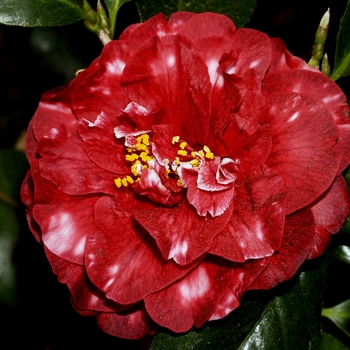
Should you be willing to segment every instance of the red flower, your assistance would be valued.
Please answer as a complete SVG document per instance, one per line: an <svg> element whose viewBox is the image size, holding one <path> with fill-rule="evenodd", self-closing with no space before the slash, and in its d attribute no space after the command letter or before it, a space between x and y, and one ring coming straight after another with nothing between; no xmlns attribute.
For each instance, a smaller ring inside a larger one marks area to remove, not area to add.
<svg viewBox="0 0 350 350"><path fill-rule="evenodd" d="M350 128L346 98L334 82L287 51L283 42L251 29L238 29L227 17L211 13L195 14L182 12L172 15L168 23L162 14L144 23L130 26L119 39L106 45L100 57L68 86L50 91L44 95L28 130L27 153L31 166L22 188L22 198L28 208L28 220L33 233L42 244L55 274L69 287L74 307L83 315L97 315L99 325L108 333L124 338L139 338L159 325L177 332L184 332L209 320L220 319L236 308L244 292L250 289L269 289L290 278L305 260L319 255L325 250L331 235L340 229L349 211L347 188L340 173L350 162Z"/></svg>

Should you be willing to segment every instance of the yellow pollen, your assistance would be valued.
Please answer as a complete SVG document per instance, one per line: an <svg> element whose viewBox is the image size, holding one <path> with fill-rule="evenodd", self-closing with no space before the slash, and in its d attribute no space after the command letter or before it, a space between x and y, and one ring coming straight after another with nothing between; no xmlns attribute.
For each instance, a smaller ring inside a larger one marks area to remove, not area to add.
<svg viewBox="0 0 350 350"><path fill-rule="evenodd" d="M205 155L206 158L210 159L214 159L215 157L213 153L211 152L207 152Z"/></svg>
<svg viewBox="0 0 350 350"><path fill-rule="evenodd" d="M149 152L142 152L140 155L140 156L142 160L142 161L147 162L153 159L154 158L150 156L149 157L147 153Z"/></svg>
<svg viewBox="0 0 350 350"><path fill-rule="evenodd" d="M125 158L127 161L131 161L131 162L137 159L138 159L138 155L134 153L130 155L126 155Z"/></svg>
<svg viewBox="0 0 350 350"><path fill-rule="evenodd" d="M126 187L128 186L128 184L126 178L123 178L121 181L122 185Z"/></svg>
<svg viewBox="0 0 350 350"><path fill-rule="evenodd" d="M139 166L141 163L138 159L131 167L130 169L134 176L138 176L139 174L139 170L138 172Z"/></svg>
<svg viewBox="0 0 350 350"><path fill-rule="evenodd" d="M174 136L172 139L172 144L174 144L178 142L180 138L179 136Z"/></svg>
<svg viewBox="0 0 350 350"><path fill-rule="evenodd" d="M177 181L177 186L182 187L183 186L183 182L182 184L180 177Z"/></svg>
<svg viewBox="0 0 350 350"><path fill-rule="evenodd" d="M183 150L180 150L176 153L183 156L186 156L187 155L187 151Z"/></svg>
<svg viewBox="0 0 350 350"><path fill-rule="evenodd" d="M181 142L180 144L180 148L183 149L185 149L186 145L187 147L187 142Z"/></svg>
<svg viewBox="0 0 350 350"><path fill-rule="evenodd" d="M147 134L143 134L138 137L136 139L138 143L141 143L147 146L151 145L150 144L149 139L149 135Z"/></svg>
<svg viewBox="0 0 350 350"><path fill-rule="evenodd" d="M122 186L121 180L122 179L118 178L114 180L116 186L119 188Z"/></svg>
<svg viewBox="0 0 350 350"><path fill-rule="evenodd" d="M192 166L193 167L198 167L200 162L199 161L198 159L193 159L195 160L191 160L190 163Z"/></svg>
<svg viewBox="0 0 350 350"><path fill-rule="evenodd" d="M134 183L134 181L131 177L131 175L130 177L129 175L125 177L126 181L130 183L130 184Z"/></svg>
<svg viewBox="0 0 350 350"><path fill-rule="evenodd" d="M192 151L191 153L192 157L196 158L197 154L196 156L196 152Z"/></svg>
<svg viewBox="0 0 350 350"><path fill-rule="evenodd" d="M180 164L180 160L179 157L177 157L175 158L175 162L178 166Z"/></svg>
<svg viewBox="0 0 350 350"><path fill-rule="evenodd" d="M139 143L138 142L135 146L137 150L144 151L148 153L148 147L146 145Z"/></svg>
<svg viewBox="0 0 350 350"><path fill-rule="evenodd" d="M203 158L204 156L204 152L205 151L201 150L197 152L199 153L198 154Z"/></svg>
<svg viewBox="0 0 350 350"><path fill-rule="evenodd" d="M205 145L203 148L204 151L207 152L211 152L208 146Z"/></svg>

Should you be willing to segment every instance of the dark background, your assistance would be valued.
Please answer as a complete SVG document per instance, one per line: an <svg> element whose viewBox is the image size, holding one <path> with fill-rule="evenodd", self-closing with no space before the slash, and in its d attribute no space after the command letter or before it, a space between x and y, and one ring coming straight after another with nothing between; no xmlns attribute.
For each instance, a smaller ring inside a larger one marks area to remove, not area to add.
<svg viewBox="0 0 350 350"><path fill-rule="evenodd" d="M0 349L24 349L39 349L51 350L62 349L146 349L151 340L150 336L138 342L120 340L103 333L96 324L96 319L83 317L74 311L70 304L68 289L59 283L53 274L41 247L32 236L27 227L23 207L17 209L21 229L20 236L13 257L17 269L18 293L16 297L17 302L11 305L0 303ZM101 52L102 46L96 36L85 28L81 21L73 25L53 28L43 27L33 28L11 27L0 25L0 149L13 148L23 130L25 130L38 104L42 93L57 86L67 84L75 75L76 70L87 67ZM279 37L285 40L288 49L295 55L308 61L315 32L321 18L327 8L331 7L331 21L326 50L333 66L336 37L340 19L344 12L347 0L330 1L310 0L279 1L273 0L259 0L256 10L247 26L263 31L271 37ZM335 260L325 302L326 307L332 306L350 297L350 291L345 284L350 275L350 267ZM118 15L116 38L127 25L139 21L136 5L132 2L124 5ZM323 328L332 333L350 346L349 338L345 336L326 320ZM349 98L350 94L349 80L345 78L337 81Z"/></svg>

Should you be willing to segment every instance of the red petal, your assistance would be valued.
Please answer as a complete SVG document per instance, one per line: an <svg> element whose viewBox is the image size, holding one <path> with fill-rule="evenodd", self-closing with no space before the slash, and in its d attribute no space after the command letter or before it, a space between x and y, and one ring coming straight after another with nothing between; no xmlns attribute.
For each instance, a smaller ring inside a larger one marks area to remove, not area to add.
<svg viewBox="0 0 350 350"><path fill-rule="evenodd" d="M235 26L233 22L226 16L218 14L212 13L206 12L208 13L203 13L193 16L182 25L180 30L177 33L184 36L189 38L191 41L195 41L199 39L204 38L215 36L221 37L224 36L230 37L235 30ZM181 17L179 14L175 14L170 17L170 22L172 22L174 29L174 24L175 20L179 21L178 17Z"/></svg>
<svg viewBox="0 0 350 350"><path fill-rule="evenodd" d="M132 53L139 47L135 43L128 41L111 41L104 48L99 59L98 70L92 75L88 76L79 84L72 85L73 92L71 93L72 107L79 120L84 118L93 122L102 111L111 118L117 117L122 109L124 109L129 102L125 88L121 86L121 77L126 63Z"/></svg>
<svg viewBox="0 0 350 350"><path fill-rule="evenodd" d="M105 313L98 315L97 320L98 320L98 324L102 329L102 330L111 335L122 338L131 339L139 339L145 335L154 327L154 323L149 316L145 310L144 306L138 306L130 310L124 312L114 313Z"/></svg>
<svg viewBox="0 0 350 350"><path fill-rule="evenodd" d="M290 93L271 95L267 102L267 105L261 114L260 122L266 126L272 138L272 149L266 164L282 176L284 183L283 190L287 192L286 214L290 213L311 203L329 187L338 171L341 155L335 147L339 132L330 113L325 109L323 104L307 95Z"/></svg>
<svg viewBox="0 0 350 350"><path fill-rule="evenodd" d="M125 163L125 147L123 142L117 140L114 133L115 124L116 124L115 117L114 121L103 113L102 112L93 123L91 123L83 118L79 124L79 134L82 138L84 142L84 149L88 157L96 164L102 168L120 175L130 173L130 168Z"/></svg>
<svg viewBox="0 0 350 350"><path fill-rule="evenodd" d="M271 258L269 263L266 268L252 284L248 289L269 289L274 287L279 283L281 283L291 278L306 259L312 246L315 233L315 226L312 213L309 209L304 209L286 217L286 221L285 225L283 238L281 246Z"/></svg>
<svg viewBox="0 0 350 350"><path fill-rule="evenodd" d="M86 274L85 268L83 266L74 264L55 255L46 248L45 251L54 273L60 282L66 284L70 290L74 304L78 308L84 310L90 310L102 312L110 312L122 310L126 307L125 306L119 305L110 300L108 300L102 292L91 283Z"/></svg>
<svg viewBox="0 0 350 350"><path fill-rule="evenodd" d="M314 239L315 241L308 258L314 258L322 254L328 245L331 235L337 233L341 228L349 213L350 208L348 191L346 183L342 176L337 176L332 185L322 197L311 208L312 214L313 212L316 228L316 233Z"/></svg>
<svg viewBox="0 0 350 350"><path fill-rule="evenodd" d="M231 268L230 274L232 282L227 289L226 293L220 301L215 310L211 316L209 320L214 320L221 319L231 312L233 310L239 306L241 298L249 286L267 265L269 258L263 258L265 259L250 260L243 264L237 264Z"/></svg>
<svg viewBox="0 0 350 350"><path fill-rule="evenodd" d="M216 260L208 257L205 261L184 277L170 286L159 292L148 295L145 299L145 303L146 309L154 321L160 325L168 328L175 332L184 332L189 330L193 325L199 327L208 320L215 310L220 300L223 296L231 279L230 274L231 268L228 269L226 261Z"/></svg>
<svg viewBox="0 0 350 350"><path fill-rule="evenodd" d="M309 70L320 73L320 71L310 66L303 60L297 57L292 55L286 48L285 43L281 39L277 38L270 39L272 52L271 55L271 60L269 68L267 73L272 73L279 70L290 69L296 70L297 69Z"/></svg>
<svg viewBox="0 0 350 350"><path fill-rule="evenodd" d="M323 74L313 71L293 69L294 70L288 70L280 71L267 75L264 80L263 89L263 94L267 96L274 93L281 92L295 92L299 94L311 95L316 99L323 102L326 106L328 110L332 113L334 118L338 120L339 110L340 106L346 104L346 97L339 87L330 79Z"/></svg>
<svg viewBox="0 0 350 350"><path fill-rule="evenodd" d="M231 62L225 62L225 72L229 74L233 74L243 78L245 84L248 90L254 90L261 91L261 84L270 63L271 53L270 40L266 34L251 29L241 28L232 34L232 39L234 44L233 49L237 54Z"/></svg>
<svg viewBox="0 0 350 350"><path fill-rule="evenodd" d="M42 233L42 239L45 245L56 255L66 260L79 264L83 264L84 258L86 238L87 234L92 230L93 218L93 208L98 198L94 197L90 197L78 199L73 198L70 202L51 204L38 204L34 206L33 213L36 222L40 225ZM79 210L76 209L79 204Z"/></svg>
<svg viewBox="0 0 350 350"><path fill-rule="evenodd" d="M191 47L190 43L179 37L164 36L160 39L156 37L149 40L131 57L124 70L122 81L127 87L130 99L152 112L162 108L166 109L165 123L174 125L179 131L184 140L193 145L197 142L204 144L209 132L209 108L211 88L206 66L199 54ZM143 64L147 60L147 65Z"/></svg>
<svg viewBox="0 0 350 350"><path fill-rule="evenodd" d="M89 159L82 147L82 141L76 133L69 134L65 126L61 125L51 130L48 135L39 142L38 147L39 152L44 158L40 159L39 164L41 172L41 176L46 178L53 182L62 191L68 194L75 195L80 195L100 192L114 194L116 193L114 182L116 175L99 167Z"/></svg>
<svg viewBox="0 0 350 350"><path fill-rule="evenodd" d="M156 208L149 211L139 211L135 213L135 217L140 223L156 240L159 248L162 252L164 259L174 259L179 265L186 265L202 255L208 250L214 237L225 227L231 215L231 210L227 210L223 215L214 218L208 217L199 217L195 211L188 205L187 201L184 201L177 206L170 209L162 208Z"/></svg>
<svg viewBox="0 0 350 350"><path fill-rule="evenodd" d="M196 265L198 261L185 267L180 267L172 261L165 260L158 248L155 241L146 231L124 212L124 207L119 207L110 197L102 197L95 206L95 217L94 230L89 236L87 240L85 263L89 277L98 288L105 292L108 298L122 304L129 304L140 300L150 293L163 288L181 277ZM146 210L151 207L144 205Z"/></svg>
<svg viewBox="0 0 350 350"><path fill-rule="evenodd" d="M209 213L213 217L220 216L231 206L232 200L235 195L235 187L233 186L230 188L219 191L212 192L199 189L197 185L197 174L192 171L186 169L182 169L181 174L181 178L185 181L187 188L187 196L188 202L196 208L197 213L201 216L205 216Z"/></svg>
<svg viewBox="0 0 350 350"><path fill-rule="evenodd" d="M281 178L265 166L261 171L256 167L250 168L248 174L256 174L256 177L246 178L242 185L237 185L236 188L237 193L233 201L233 212L230 221L223 231L214 238L213 243L208 252L217 255L224 257L232 261L243 262L248 259L254 259L266 257L271 255L279 248L282 238L285 215L284 210L285 203L284 196L279 193L282 185Z"/></svg>

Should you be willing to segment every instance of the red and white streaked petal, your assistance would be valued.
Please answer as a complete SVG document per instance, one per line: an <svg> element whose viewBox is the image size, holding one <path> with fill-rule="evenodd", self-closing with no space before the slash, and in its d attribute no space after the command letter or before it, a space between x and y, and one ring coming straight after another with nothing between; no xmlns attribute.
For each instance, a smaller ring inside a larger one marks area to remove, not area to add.
<svg viewBox="0 0 350 350"><path fill-rule="evenodd" d="M227 59L225 63L222 62L222 66L227 74L233 74L243 78L245 84L248 90L256 91L260 91L263 79L270 63L271 55L270 40L266 34L251 29L241 28L232 34L232 39L234 44L230 54L232 58L231 62Z"/></svg>
<svg viewBox="0 0 350 350"><path fill-rule="evenodd" d="M229 188L218 191L213 192L199 189L197 183L197 172L183 168L182 167L180 176L187 188L187 199L190 204L193 205L197 212L197 214L204 217L209 214L213 217L219 216L223 214L230 206L235 195L236 191L234 186Z"/></svg>
<svg viewBox="0 0 350 350"><path fill-rule="evenodd" d="M85 119L80 120L78 129L79 133L84 142L83 147L87 156L96 164L103 169L118 174L118 175L130 173L130 168L125 163L125 148L123 142L117 140L114 133L114 129L116 122L116 117L114 120L102 112L93 123Z"/></svg>
<svg viewBox="0 0 350 350"><path fill-rule="evenodd" d="M234 182L237 178L236 174L239 169L239 161L234 161L228 158L220 159L218 156L213 159L208 161L204 160L202 163L198 172L197 183L197 187L202 190L207 191L219 191L230 188L234 185Z"/></svg>
<svg viewBox="0 0 350 350"><path fill-rule="evenodd" d="M280 191L283 185L281 177L266 167L249 167L249 174L257 174L254 176L245 178L242 185L240 180L236 187L237 194L233 201L233 212L229 223L223 228L222 232L215 237L212 245L208 252L212 254L218 255L232 261L243 262L249 259L258 259L270 256L279 248L282 239L285 216L284 208L285 206L285 197ZM242 163L242 171L247 170Z"/></svg>
<svg viewBox="0 0 350 350"><path fill-rule="evenodd" d="M108 197L103 197L95 204L94 223L95 230L88 236L86 245L85 264L89 278L100 289L105 292L108 298L122 304L130 304L140 300L150 293L161 289L180 278L201 261L197 260L184 267L177 265L174 261L164 259L154 239L133 219L128 214L123 212L123 206L119 207L114 200ZM144 209L151 209L150 205L144 203Z"/></svg>
<svg viewBox="0 0 350 350"><path fill-rule="evenodd" d="M85 246L87 234L93 230L93 209L98 197L83 197L79 198L74 198L70 201L62 203L48 204L38 204L33 207L33 215L35 220L40 226L42 234L42 238L44 245L56 255L64 259L77 264L83 264L84 260ZM77 201L79 201L80 210L76 211L77 205Z"/></svg>
<svg viewBox="0 0 350 350"><path fill-rule="evenodd" d="M146 310L154 321L160 325L168 328L175 332L184 332L189 330L193 325L199 327L210 318L224 294L231 280L230 272L232 267L228 265L226 261L216 258L208 256L201 264L178 281L158 292L151 294L144 298Z"/></svg>
<svg viewBox="0 0 350 350"><path fill-rule="evenodd" d="M286 219L282 243L280 247L271 258L268 265L251 285L248 289L262 289L264 290L273 288L279 283L285 282L289 279L296 273L298 269L308 256L310 250L313 245L313 238L315 235L315 224L312 213L310 209L305 209L287 216Z"/></svg>
<svg viewBox="0 0 350 350"><path fill-rule="evenodd" d="M216 320L221 319L239 306L241 298L249 286L261 272L265 268L268 263L270 258L265 258L254 260L250 260L242 264L237 264L232 267L230 272L232 281L228 287L226 291L209 320Z"/></svg>
<svg viewBox="0 0 350 350"><path fill-rule="evenodd" d="M294 70L299 69L308 70L322 74L318 69L314 68L309 65L303 60L297 57L292 55L286 48L285 42L278 38L270 38L271 48L271 61L269 66L268 73L273 73L280 70L289 69Z"/></svg>
<svg viewBox="0 0 350 350"><path fill-rule="evenodd" d="M141 338L151 331L155 327L154 323L147 313L143 305L140 304L129 310L123 312L113 313L103 313L98 315L97 318L98 324L102 330L111 335L122 338L131 339L137 339Z"/></svg>
<svg viewBox="0 0 350 350"><path fill-rule="evenodd" d="M106 298L103 292L102 292L95 286L91 283L86 274L84 266L72 263L55 255L45 246L45 252L54 273L58 278L59 282L66 284L70 290L73 304L81 310L92 310L95 312L111 312L120 311L125 309L125 305L120 305Z"/></svg>
<svg viewBox="0 0 350 350"><path fill-rule="evenodd" d="M282 176L284 184L283 191L287 192L286 215L310 204L329 187L338 171L341 159L341 155L335 146L339 135L339 131L335 124L332 115L325 109L323 104L308 95L292 93L272 94L267 101L267 105L261 113L260 121L270 132L272 139L272 148L266 164Z"/></svg>
<svg viewBox="0 0 350 350"><path fill-rule="evenodd" d="M163 123L172 124L180 133L181 137L190 144L197 142L205 144L209 133L209 115L211 86L206 65L201 56L185 38L177 36L165 36L160 39L156 37L150 39L130 58L123 72L122 83L126 85L130 99L146 108L150 113L165 108L166 112ZM146 59L148 64L144 65Z"/></svg>
<svg viewBox="0 0 350 350"><path fill-rule="evenodd" d="M104 193L115 194L115 187L114 182L115 174L104 169L92 162L86 154L82 146L82 141L76 132L69 131L64 125L60 125L50 131L46 137L41 139L38 145L38 150L43 158L39 160L39 167L41 172L41 176L51 181L62 191L71 195L82 195L96 193Z"/></svg>
<svg viewBox="0 0 350 350"><path fill-rule="evenodd" d="M71 104L75 114L79 120L84 118L93 122L102 111L107 115L111 117L115 117L119 115L121 111L129 102L125 88L121 84L121 77L125 66L133 53L139 46L135 43L131 41L122 41L118 40L107 44L99 57L99 65L94 74L86 77L83 83L73 85L71 95Z"/></svg>
<svg viewBox="0 0 350 350"><path fill-rule="evenodd" d="M331 186L311 208L315 222L315 229L316 233L314 237L314 244L308 257L310 259L317 257L322 254L328 245L331 235L337 233L341 228L348 215L350 208L348 191L346 183L343 177L341 175L336 178Z"/></svg>
<svg viewBox="0 0 350 350"><path fill-rule="evenodd" d="M330 79L323 74L318 72L301 69L288 70L278 71L272 74L268 74L264 80L263 89L263 94L266 96L276 93L281 92L285 93L290 92L306 95L310 95L319 101L323 102L328 110L332 113L333 117L337 121L340 116L344 116L345 110L341 109L342 114L339 115L340 106L346 106L346 97L340 88ZM347 107L347 111L349 111L349 107Z"/></svg>
<svg viewBox="0 0 350 350"><path fill-rule="evenodd" d="M197 213L191 207L184 199L178 206L170 209L164 208L157 208L147 211L140 210L135 213L135 217L138 221L156 240L157 244L165 259L173 259L178 264L183 265L187 265L207 252L211 244L212 240L228 222L231 216L232 207L223 214L215 218L209 217L198 217Z"/></svg>
<svg viewBox="0 0 350 350"><path fill-rule="evenodd" d="M158 171L153 168L142 169L142 174L139 181L135 182L134 188L135 192L144 196L148 196L149 198L157 203L160 203L166 205L173 205L172 200L171 202L172 196L172 192L163 185L159 176ZM155 161L153 163L157 165Z"/></svg>

